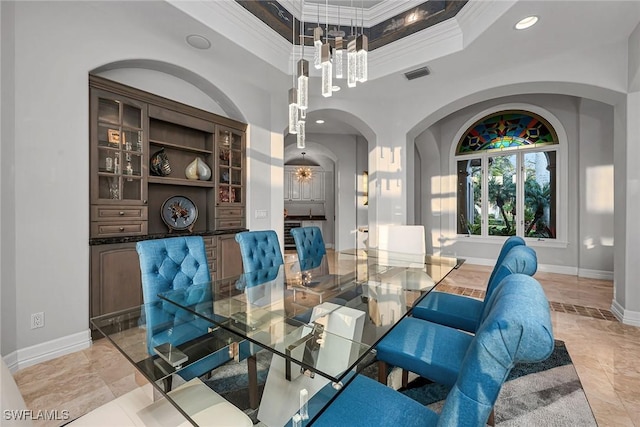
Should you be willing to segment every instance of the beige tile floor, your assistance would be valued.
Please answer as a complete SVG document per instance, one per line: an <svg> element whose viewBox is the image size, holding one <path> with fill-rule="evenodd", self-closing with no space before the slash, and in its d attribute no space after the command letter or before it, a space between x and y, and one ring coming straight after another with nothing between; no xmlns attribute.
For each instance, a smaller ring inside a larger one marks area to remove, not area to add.
<svg viewBox="0 0 640 427"><path fill-rule="evenodd" d="M612 301L613 289L611 281L595 280L550 273L539 273L535 276L542 284L551 303L555 337L565 342L599 426L640 426L640 332L640 328L624 325L615 320L608 310ZM68 410L73 419L147 382L133 368L105 339L94 342L91 348L17 371L15 377L28 406L31 410ZM444 283L448 291L481 297L490 272L488 267L466 264L451 273ZM36 426L60 426L62 421L36 422Z"/></svg>

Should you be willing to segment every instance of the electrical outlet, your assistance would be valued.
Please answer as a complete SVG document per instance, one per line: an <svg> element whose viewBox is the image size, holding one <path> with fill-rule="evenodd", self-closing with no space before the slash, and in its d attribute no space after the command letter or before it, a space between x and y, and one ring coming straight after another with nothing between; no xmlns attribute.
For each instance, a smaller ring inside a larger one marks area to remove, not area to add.
<svg viewBox="0 0 640 427"><path fill-rule="evenodd" d="M45 322L44 313L45 312L38 312L40 313L35 313L31 314L31 329L41 328L44 327Z"/></svg>

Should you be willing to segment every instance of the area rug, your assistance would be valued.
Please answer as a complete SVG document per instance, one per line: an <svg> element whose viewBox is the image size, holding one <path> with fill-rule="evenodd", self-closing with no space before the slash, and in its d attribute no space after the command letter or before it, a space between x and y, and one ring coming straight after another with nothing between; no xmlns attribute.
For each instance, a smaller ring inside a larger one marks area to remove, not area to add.
<svg viewBox="0 0 640 427"><path fill-rule="evenodd" d="M547 360L537 363L518 364L512 371L507 381L503 386L495 408L495 424L504 427L515 426L539 426L552 427L597 426L596 422L564 342L556 340L554 351ZM419 378L410 382L406 389L399 389L400 392L425 405L437 412L441 409L449 389L441 385L429 383ZM369 376L377 379L377 368L373 365L364 371ZM394 376L394 369L390 375Z"/></svg>
<svg viewBox="0 0 640 427"><path fill-rule="evenodd" d="M503 386L495 408L495 417L496 425L503 427L515 426L520 427L538 426L552 427L597 426L581 384L563 341L556 340L554 351L548 359L539 363L518 364L512 371L507 381ZM228 364L216 370L211 378L204 382L228 400L245 411L257 423L257 410L249 409L248 400L246 366L244 362ZM400 392L438 412L439 412L449 391L446 387L417 378L410 382L406 389L399 388ZM258 378L261 394L271 357L269 352L258 352ZM377 380L377 363L373 363L361 372ZM390 376L399 377L400 371L392 368ZM390 379L390 384L396 382Z"/></svg>

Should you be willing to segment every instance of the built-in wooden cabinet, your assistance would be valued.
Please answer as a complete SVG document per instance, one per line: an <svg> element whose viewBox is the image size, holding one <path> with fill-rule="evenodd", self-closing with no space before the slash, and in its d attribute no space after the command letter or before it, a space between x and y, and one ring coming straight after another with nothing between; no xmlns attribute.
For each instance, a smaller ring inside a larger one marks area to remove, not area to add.
<svg viewBox="0 0 640 427"><path fill-rule="evenodd" d="M323 169L319 167L310 166L312 173L311 179L306 181L299 181L295 173L299 166L285 166L284 187L284 201L325 201L325 173Z"/></svg>
<svg viewBox="0 0 640 427"><path fill-rule="evenodd" d="M91 246L91 275L92 279L91 286L91 312L98 314L114 312L142 304L142 296L139 261L135 247L135 243L121 243Z"/></svg>
<svg viewBox="0 0 640 427"><path fill-rule="evenodd" d="M90 232L92 237L106 237L122 235L147 235L147 182L146 161L147 157L145 143L147 128L147 105L136 100L97 89L92 91L90 115L92 125L90 130L91 148L90 164L92 172L90 182L91 206L91 225Z"/></svg>
<svg viewBox="0 0 640 427"><path fill-rule="evenodd" d="M135 247L135 241L181 235L201 235L204 239L212 279L225 278L242 273L242 263L235 233L246 228L245 212L246 182L245 124L95 76L90 76L90 234L91 255L90 316L94 316L141 305L139 262ZM168 199L176 196L187 197L197 209L197 219L187 230L172 230L162 219L161 210ZM162 152L170 167L159 172L149 162ZM195 175L185 171L195 160L201 167Z"/></svg>

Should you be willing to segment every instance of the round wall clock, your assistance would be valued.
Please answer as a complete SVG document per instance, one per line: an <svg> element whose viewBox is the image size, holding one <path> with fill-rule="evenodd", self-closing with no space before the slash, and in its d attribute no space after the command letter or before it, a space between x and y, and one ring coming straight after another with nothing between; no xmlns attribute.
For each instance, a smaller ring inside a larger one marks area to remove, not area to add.
<svg viewBox="0 0 640 427"><path fill-rule="evenodd" d="M168 227L170 232L174 230L187 230L191 232L198 216L198 210L196 206L189 198L182 196L174 196L167 199L163 204L161 208L161 218Z"/></svg>

